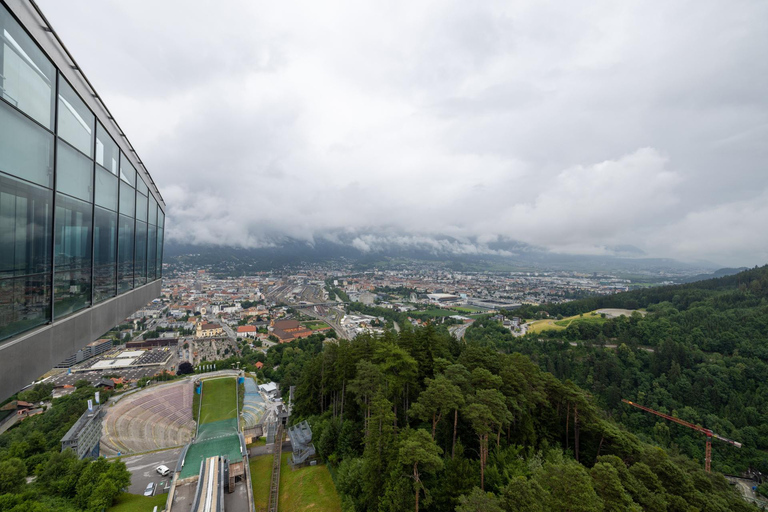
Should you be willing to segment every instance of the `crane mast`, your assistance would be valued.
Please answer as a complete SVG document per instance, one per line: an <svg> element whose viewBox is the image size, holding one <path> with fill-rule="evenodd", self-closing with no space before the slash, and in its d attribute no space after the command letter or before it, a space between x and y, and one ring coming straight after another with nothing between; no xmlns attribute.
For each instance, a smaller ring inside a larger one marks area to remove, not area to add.
<svg viewBox="0 0 768 512"><path fill-rule="evenodd" d="M738 448L743 447L740 442L734 441L721 436L715 433L711 430L661 412L625 399L622 399L623 402L649 413L653 414L691 429L703 434L706 436L705 458L705 468L706 472L711 472L711 439L714 438L726 443L730 444Z"/></svg>

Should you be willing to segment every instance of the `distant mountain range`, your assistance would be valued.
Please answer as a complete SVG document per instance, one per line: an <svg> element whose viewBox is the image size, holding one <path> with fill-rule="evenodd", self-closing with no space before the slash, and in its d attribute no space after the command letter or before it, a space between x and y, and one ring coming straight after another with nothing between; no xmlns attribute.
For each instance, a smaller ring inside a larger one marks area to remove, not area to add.
<svg viewBox="0 0 768 512"><path fill-rule="evenodd" d="M584 255L559 253L513 240L505 240L482 243L476 240L460 240L448 237L380 236L375 235L361 236L335 236L335 240L319 239L311 243L302 240L286 239L269 247L255 248L242 248L226 246L182 244L168 240L165 245L166 262L174 260L203 265L224 265L233 272L261 271L295 265L341 261L362 267L393 267L411 261L440 263L457 270L529 270L536 271L551 270L589 272L606 272L643 275L654 274L659 277L676 277L675 282L704 279L737 272L740 269L720 269L714 274L719 265L707 262L686 263L671 259L642 257L642 251L632 246L607 247L604 255Z"/></svg>
<svg viewBox="0 0 768 512"><path fill-rule="evenodd" d="M728 276L737 274L745 271L749 269L746 267L741 267L737 268L722 268L717 270L712 273L708 274L699 274L683 278L678 280L679 282L684 283L691 283L704 280L715 278Z"/></svg>

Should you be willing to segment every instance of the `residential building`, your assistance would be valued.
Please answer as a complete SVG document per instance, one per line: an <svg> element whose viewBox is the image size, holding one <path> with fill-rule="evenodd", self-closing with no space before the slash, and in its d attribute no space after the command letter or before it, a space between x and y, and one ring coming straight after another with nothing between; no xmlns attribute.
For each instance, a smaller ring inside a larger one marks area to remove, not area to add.
<svg viewBox="0 0 768 512"><path fill-rule="evenodd" d="M68 357L56 366L59 368L68 368L78 363L105 352L109 350L113 345L111 339L100 339L90 343L84 347Z"/></svg>
<svg viewBox="0 0 768 512"><path fill-rule="evenodd" d="M249 337L253 338L257 336L257 327L254 325L245 325L241 326L238 326L236 334L237 334L237 337Z"/></svg>
<svg viewBox="0 0 768 512"><path fill-rule="evenodd" d="M76 453L79 459L90 458L98 458L99 454L99 447L102 429L102 420L100 407L98 404L92 407L92 403L89 399L89 407L77 421L69 430L61 440L62 450L71 449Z"/></svg>

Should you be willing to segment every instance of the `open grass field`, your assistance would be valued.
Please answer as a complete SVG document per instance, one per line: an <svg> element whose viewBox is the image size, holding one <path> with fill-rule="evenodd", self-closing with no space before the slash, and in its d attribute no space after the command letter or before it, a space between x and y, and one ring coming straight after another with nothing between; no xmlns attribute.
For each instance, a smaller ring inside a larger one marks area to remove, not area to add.
<svg viewBox="0 0 768 512"><path fill-rule="evenodd" d="M563 320L549 319L536 320L528 323L528 333L538 333L547 330L561 330L565 329L570 325L585 322L600 325L608 320L602 317L601 315L593 311L582 315L577 315L561 319Z"/></svg>
<svg viewBox="0 0 768 512"><path fill-rule="evenodd" d="M254 441L254 442L247 444L247 448L262 446L266 446L266 438L264 437L259 437L259 438Z"/></svg>
<svg viewBox="0 0 768 512"><path fill-rule="evenodd" d="M139 495L124 493L116 499L116 504L109 508L107 512L151 512L156 505L158 510L162 510L168 497L168 494L162 493L152 497L146 497Z"/></svg>
<svg viewBox="0 0 768 512"><path fill-rule="evenodd" d="M600 325L606 322L606 318L604 318L599 314L595 312L591 312L583 315L578 315L570 317L564 318L561 320L555 322L555 325L566 327L572 324L585 323Z"/></svg>
<svg viewBox="0 0 768 512"><path fill-rule="evenodd" d="M480 313L488 310L472 306L457 306L450 309L457 311L461 313Z"/></svg>
<svg viewBox="0 0 768 512"><path fill-rule="evenodd" d="M307 327L309 329L314 330L330 328L330 327L327 323L320 321L312 322L314 321L310 321L306 322L303 322L303 325Z"/></svg>
<svg viewBox="0 0 768 512"><path fill-rule="evenodd" d="M279 510L292 511L341 512L341 501L329 472L325 465L310 466L292 471L289 461L290 453L284 453L282 457L280 481Z"/></svg>
<svg viewBox="0 0 768 512"><path fill-rule="evenodd" d="M222 378L203 381L203 389L200 419L201 424L214 422L228 419L237 418L236 396L236 379L233 377Z"/></svg>
<svg viewBox="0 0 768 512"><path fill-rule="evenodd" d="M541 320L537 320L527 323L527 332L533 334L541 332L545 330L562 330L566 328L555 324L556 320L552 319L543 319Z"/></svg>
<svg viewBox="0 0 768 512"><path fill-rule="evenodd" d="M249 460L249 465L251 476L255 508L256 512L266 511L268 506L271 477L273 456L271 454L254 457ZM284 508L280 507L284 510L290 510Z"/></svg>

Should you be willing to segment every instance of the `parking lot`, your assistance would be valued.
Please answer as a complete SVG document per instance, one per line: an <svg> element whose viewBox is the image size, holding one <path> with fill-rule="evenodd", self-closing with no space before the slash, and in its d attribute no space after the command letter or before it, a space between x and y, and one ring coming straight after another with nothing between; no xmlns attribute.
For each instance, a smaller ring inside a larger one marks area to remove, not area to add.
<svg viewBox="0 0 768 512"><path fill-rule="evenodd" d="M181 452L181 447L167 450L129 457L122 458L131 474L131 484L128 492L132 494L142 494L150 482L157 484L157 488L155 494L162 492L165 485L170 486L171 479ZM161 476L156 472L156 468L161 465L164 465L171 469L171 473L166 477Z"/></svg>

